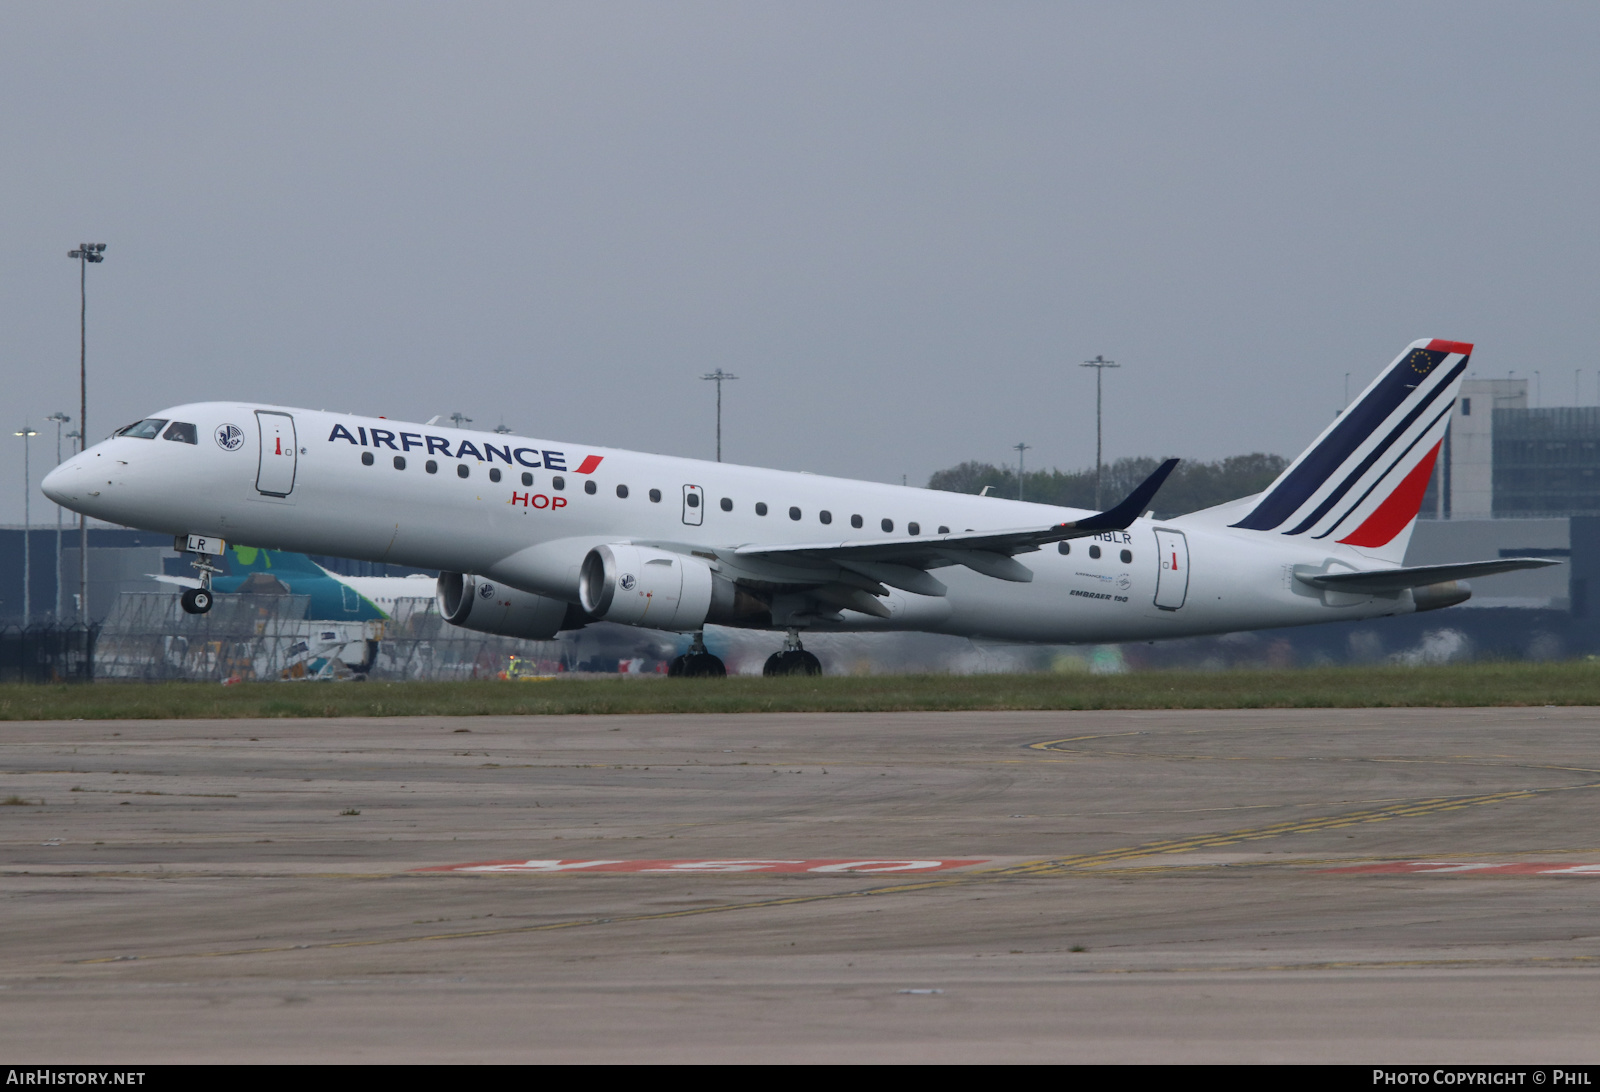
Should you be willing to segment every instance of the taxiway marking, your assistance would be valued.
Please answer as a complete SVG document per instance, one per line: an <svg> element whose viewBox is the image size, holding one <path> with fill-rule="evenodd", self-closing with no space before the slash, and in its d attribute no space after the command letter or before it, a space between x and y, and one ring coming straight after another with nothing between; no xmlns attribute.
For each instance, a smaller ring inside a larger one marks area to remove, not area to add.
<svg viewBox="0 0 1600 1092"><path fill-rule="evenodd" d="M479 862L409 869L413 872L498 873L641 873L674 875L716 873L808 873L827 874L922 873L947 870L978 864L988 863L988 859L699 859L672 860L553 859L532 859Z"/></svg>

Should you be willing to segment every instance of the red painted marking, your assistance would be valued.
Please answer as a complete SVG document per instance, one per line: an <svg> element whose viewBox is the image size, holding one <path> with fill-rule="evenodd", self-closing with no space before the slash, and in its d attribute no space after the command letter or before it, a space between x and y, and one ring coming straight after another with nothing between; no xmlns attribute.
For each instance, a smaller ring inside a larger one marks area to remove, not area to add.
<svg viewBox="0 0 1600 1092"><path fill-rule="evenodd" d="M1435 339L1429 342L1427 350L1466 355L1470 355L1474 348L1473 344Z"/></svg>
<svg viewBox="0 0 1600 1092"><path fill-rule="evenodd" d="M1441 445L1442 439L1405 477L1390 495L1352 534L1339 542L1360 547L1380 547L1389 543L1416 518Z"/></svg>
<svg viewBox="0 0 1600 1092"><path fill-rule="evenodd" d="M985 859L767 859L744 858L740 859L636 860L594 859L541 859L490 861L411 869L417 872L536 873L584 872L613 872L666 874L743 873L771 873L862 874L934 872L983 863Z"/></svg>
<svg viewBox="0 0 1600 1092"><path fill-rule="evenodd" d="M281 446L281 437L276 440L276 446L275 455L282 455Z"/></svg>
<svg viewBox="0 0 1600 1092"><path fill-rule="evenodd" d="M1566 862L1526 862L1509 864L1427 861L1404 861L1321 870L1328 873L1357 874L1435 874L1600 876L1600 864L1589 864Z"/></svg>
<svg viewBox="0 0 1600 1092"><path fill-rule="evenodd" d="M1172 555L1172 571L1176 572L1178 568L1175 550Z"/></svg>
<svg viewBox="0 0 1600 1092"><path fill-rule="evenodd" d="M593 473L598 467L602 461L603 457L590 454L583 461L576 469L574 473L587 475Z"/></svg>

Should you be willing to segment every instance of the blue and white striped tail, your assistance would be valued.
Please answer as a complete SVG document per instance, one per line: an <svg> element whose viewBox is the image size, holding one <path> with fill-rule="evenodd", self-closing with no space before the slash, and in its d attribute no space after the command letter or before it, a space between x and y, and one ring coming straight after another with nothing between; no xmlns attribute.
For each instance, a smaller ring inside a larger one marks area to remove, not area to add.
<svg viewBox="0 0 1600 1092"><path fill-rule="evenodd" d="M1314 443L1278 477L1245 517L1233 527L1346 544L1374 558L1401 564L1473 347L1466 343L1426 339L1413 342Z"/></svg>

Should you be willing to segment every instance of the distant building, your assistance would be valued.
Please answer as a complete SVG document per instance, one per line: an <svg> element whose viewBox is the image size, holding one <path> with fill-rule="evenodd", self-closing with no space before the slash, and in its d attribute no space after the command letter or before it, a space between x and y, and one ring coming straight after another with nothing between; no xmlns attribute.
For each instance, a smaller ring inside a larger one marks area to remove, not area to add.
<svg viewBox="0 0 1600 1092"><path fill-rule="evenodd" d="M1600 515L1600 407L1529 407L1526 379L1468 379L1463 383L1443 447L1423 503L1422 518L1443 520L1540 519Z"/></svg>

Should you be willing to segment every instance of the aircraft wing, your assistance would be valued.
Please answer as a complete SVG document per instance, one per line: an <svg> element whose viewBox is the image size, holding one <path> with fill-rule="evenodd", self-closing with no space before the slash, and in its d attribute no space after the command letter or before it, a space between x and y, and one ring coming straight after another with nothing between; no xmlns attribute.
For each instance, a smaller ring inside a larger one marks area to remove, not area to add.
<svg viewBox="0 0 1600 1092"><path fill-rule="evenodd" d="M1554 559L1525 557L1462 563L1408 567L1381 570L1324 574L1295 573L1297 579L1313 587L1358 593L1383 594L1440 583L1519 570L1540 568L1563 563Z"/></svg>
<svg viewBox="0 0 1600 1092"><path fill-rule="evenodd" d="M1151 500L1180 460L1170 458L1114 508L1077 520L1041 528L1021 528L1005 530L779 545L745 545L733 551L736 557L780 562L829 562L879 582L922 594L943 595L947 589L924 570L956 564L1002 580L1029 582L1034 574L1011 555L1037 550L1041 545L1125 529L1146 511Z"/></svg>

